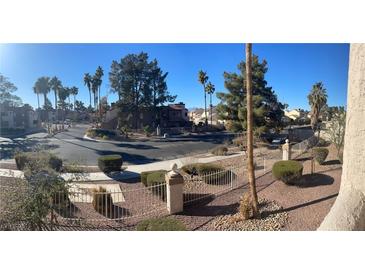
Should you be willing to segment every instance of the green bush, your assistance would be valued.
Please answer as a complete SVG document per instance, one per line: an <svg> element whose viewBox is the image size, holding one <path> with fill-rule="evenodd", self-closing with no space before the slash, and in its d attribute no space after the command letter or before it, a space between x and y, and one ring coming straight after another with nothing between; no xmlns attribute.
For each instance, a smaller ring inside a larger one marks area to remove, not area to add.
<svg viewBox="0 0 365 274"><path fill-rule="evenodd" d="M228 152L228 148L225 146L219 146L215 147L212 151L212 154L218 156L226 156Z"/></svg>
<svg viewBox="0 0 365 274"><path fill-rule="evenodd" d="M277 179L282 181L287 184L294 184L296 180L298 180L302 175L303 169L303 165L299 162L292 160L286 160L282 161L279 161L274 164L272 170L273 176Z"/></svg>
<svg viewBox="0 0 365 274"><path fill-rule="evenodd" d="M14 156L17 167L19 170L23 170L27 167L31 168L32 166L42 164L44 168L47 167L52 169L58 172L59 171L61 170L63 164L62 159L61 159L54 155L50 153L41 151L42 152L22 152L18 153Z"/></svg>
<svg viewBox="0 0 365 274"><path fill-rule="evenodd" d="M316 161L321 165L324 163L328 155L329 151L327 148L319 147L315 147L317 148L313 148L313 156Z"/></svg>
<svg viewBox="0 0 365 274"><path fill-rule="evenodd" d="M181 169L185 172L190 175L197 176L201 176L203 181L208 184L216 184L229 183L229 176L231 175L231 171L227 170L226 170L218 165L214 164L206 163L198 163L194 164L184 165Z"/></svg>
<svg viewBox="0 0 365 274"><path fill-rule="evenodd" d="M98 165L101 171L102 171L105 173L107 173L115 171L121 171L121 169L123 162L122 157L119 155L105 155L107 156L102 156L98 158Z"/></svg>
<svg viewBox="0 0 365 274"><path fill-rule="evenodd" d="M163 172L165 175L166 171L164 170L156 170L154 171L149 171L141 172L140 177L141 177L141 181L144 186L147 186L147 178L149 174L152 174L156 172L159 173Z"/></svg>
<svg viewBox="0 0 365 274"><path fill-rule="evenodd" d="M185 225L180 221L176 219L170 218L158 218L154 219L148 219L141 222L137 225L137 230L140 231L185 231L187 230Z"/></svg>
<svg viewBox="0 0 365 274"><path fill-rule="evenodd" d="M92 129L88 129L86 132L86 134L88 137L95 138L95 137L104 139L105 138L111 139L115 137L116 137L116 133L113 131L105 129L98 129L94 128ZM105 136L107 137L104 137Z"/></svg>
<svg viewBox="0 0 365 274"><path fill-rule="evenodd" d="M109 218L112 218L113 214L113 202L111 194L107 192L105 188L101 187L98 188L100 189L93 189L92 200L92 204L95 210L99 213Z"/></svg>
<svg viewBox="0 0 365 274"><path fill-rule="evenodd" d="M182 167L181 169L185 172L190 175L203 175L208 173L221 171L224 170L223 168L218 165L209 163L196 163L194 164L189 164Z"/></svg>
<svg viewBox="0 0 365 274"><path fill-rule="evenodd" d="M146 187L150 187L152 193L156 195L163 200L166 200L166 184L164 184L166 171L156 171L149 173L147 176Z"/></svg>

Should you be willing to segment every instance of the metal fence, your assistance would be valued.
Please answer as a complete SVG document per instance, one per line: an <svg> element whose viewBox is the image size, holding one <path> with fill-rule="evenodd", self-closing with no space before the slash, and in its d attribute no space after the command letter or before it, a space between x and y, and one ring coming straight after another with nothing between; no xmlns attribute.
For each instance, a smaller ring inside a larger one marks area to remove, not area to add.
<svg viewBox="0 0 365 274"><path fill-rule="evenodd" d="M232 190L239 187L243 185L243 178L244 168L241 166L237 167L233 167L231 168L213 172L208 172L203 174L197 175L184 175L184 185L183 190L184 200L184 204L190 204L193 202L214 198L214 197Z"/></svg>
<svg viewBox="0 0 365 274"><path fill-rule="evenodd" d="M92 187L86 183L84 188L83 183L72 184L67 192L58 192L51 196L49 213L46 217L46 223L51 223L57 225L73 226L74 225L109 227L121 227L135 224L146 218L164 216L168 214L166 206L166 182L162 181L150 186L145 187L140 184L123 189L116 183L114 188L110 184L99 187ZM21 204L22 202L16 194L19 189L18 187L2 186L0 189L0 211L4 203L17 203Z"/></svg>

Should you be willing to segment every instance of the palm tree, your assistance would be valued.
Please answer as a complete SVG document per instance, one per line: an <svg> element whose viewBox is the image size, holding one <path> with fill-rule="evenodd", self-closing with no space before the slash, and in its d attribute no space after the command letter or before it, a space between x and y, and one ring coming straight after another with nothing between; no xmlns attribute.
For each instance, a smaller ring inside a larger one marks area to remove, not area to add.
<svg viewBox="0 0 365 274"><path fill-rule="evenodd" d="M73 105L73 109L75 109L76 96L78 93L78 88L74 86L72 88L71 86L70 92L71 96L72 94L74 98L73 102L74 101Z"/></svg>
<svg viewBox="0 0 365 274"><path fill-rule="evenodd" d="M84 85L86 85L88 89L89 93L90 102L89 107L91 107L91 87L92 79L89 73L85 73L84 76Z"/></svg>
<svg viewBox="0 0 365 274"><path fill-rule="evenodd" d="M322 82L318 82L313 85L311 90L308 96L309 105L311 106L311 126L313 130L319 129L318 130L318 137L319 139L320 132L320 128L318 127L319 123L319 117L321 113L322 110L327 103L327 93L325 88L324 87Z"/></svg>
<svg viewBox="0 0 365 274"><path fill-rule="evenodd" d="M50 88L54 91L55 103L54 102L56 111L57 119L58 121L58 101L57 103L58 94L60 90L62 87L62 83L55 75L50 81Z"/></svg>
<svg viewBox="0 0 365 274"><path fill-rule="evenodd" d="M44 98L44 108L46 109L47 100L47 95L50 91L50 78L48 77L43 77L45 76L38 78L35 84L35 88L38 94L43 94ZM48 113L47 111L46 119L48 122Z"/></svg>
<svg viewBox="0 0 365 274"><path fill-rule="evenodd" d="M99 81L96 75L95 74L92 78L91 83L91 90L93 94L94 100L94 107L96 110L97 106L98 94L98 89Z"/></svg>
<svg viewBox="0 0 365 274"><path fill-rule="evenodd" d="M35 84L35 87L38 93L43 94L44 98L44 106L46 106L47 99L47 95L50 91L50 78L48 77L42 77L38 78Z"/></svg>
<svg viewBox="0 0 365 274"><path fill-rule="evenodd" d="M206 97L206 84L208 80L208 77L206 73L201 70L200 70L198 74L198 80L203 86L204 93L205 107L205 125L209 124L208 123L207 114Z"/></svg>
<svg viewBox="0 0 365 274"><path fill-rule="evenodd" d="M246 83L243 84L246 85L247 97L247 155L248 153L247 160L248 178L250 189L251 198L253 215L254 217L258 217L259 213L258 208L258 200L255 181L254 165L253 160L253 113L252 78L252 44L248 43L246 45Z"/></svg>
<svg viewBox="0 0 365 274"><path fill-rule="evenodd" d="M210 96L210 120L212 126L212 95L215 91L215 86L210 82L209 81L206 87L206 94L207 92Z"/></svg>
<svg viewBox="0 0 365 274"><path fill-rule="evenodd" d="M101 91L102 78L104 74L103 69L99 65L97 69L95 75L95 76L97 80L98 92L98 98L99 102L98 106L99 112L99 117L101 120L101 98L100 89Z"/></svg>

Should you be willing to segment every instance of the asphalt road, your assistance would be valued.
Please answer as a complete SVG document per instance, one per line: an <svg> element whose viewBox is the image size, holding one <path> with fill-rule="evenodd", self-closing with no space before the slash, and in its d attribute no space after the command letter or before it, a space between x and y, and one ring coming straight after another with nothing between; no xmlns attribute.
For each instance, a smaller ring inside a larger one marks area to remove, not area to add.
<svg viewBox="0 0 365 274"><path fill-rule="evenodd" d="M83 139L87 125L79 125L70 129L66 132L60 133L51 138L45 138L40 134L31 135L23 139L14 140L13 144L9 144L13 149L8 151L4 150L0 157L1 159L11 158L11 153L14 148L25 150L29 150L36 146L40 146L49 151L54 153L66 161L71 162L77 161L78 163L86 165L97 165L97 160L100 155L117 154L122 155L125 165L150 163L156 161L172 159L207 152L219 144L222 144L228 138L233 137L224 133L201 135L172 137L167 139L140 141L119 142L105 141L100 142Z"/></svg>

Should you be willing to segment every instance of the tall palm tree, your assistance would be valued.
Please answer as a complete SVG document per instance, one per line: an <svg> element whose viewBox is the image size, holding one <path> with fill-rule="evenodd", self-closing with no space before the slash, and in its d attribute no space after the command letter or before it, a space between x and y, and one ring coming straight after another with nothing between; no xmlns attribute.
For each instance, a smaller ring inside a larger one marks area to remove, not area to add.
<svg viewBox="0 0 365 274"><path fill-rule="evenodd" d="M46 106L47 99L47 95L50 91L50 78L48 77L42 77L38 78L35 84L35 87L38 93L43 94L44 98L44 106Z"/></svg>
<svg viewBox="0 0 365 274"><path fill-rule="evenodd" d="M99 65L97 69L95 75L95 76L97 80L98 92L98 98L99 102L98 106L99 112L99 117L101 120L101 96L100 89L101 91L102 78L104 74L103 69Z"/></svg>
<svg viewBox="0 0 365 274"><path fill-rule="evenodd" d="M198 80L203 86L204 95L205 105L205 125L209 124L208 123L207 114L206 97L206 84L208 80L208 78L207 73L201 70L200 70L198 74Z"/></svg>
<svg viewBox="0 0 365 274"><path fill-rule="evenodd" d="M206 94L207 92L210 96L210 122L212 126L212 106L213 108L212 103L212 96L215 91L215 86L210 82L209 81L206 87Z"/></svg>
<svg viewBox="0 0 365 274"><path fill-rule="evenodd" d="M73 102L74 101L73 105L73 109L75 109L76 96L78 93L78 88L74 86L72 88L71 86L70 92L71 96L72 94L74 98Z"/></svg>
<svg viewBox="0 0 365 274"><path fill-rule="evenodd" d="M314 131L318 128L318 138L320 133L320 128L318 127L319 123L319 117L323 108L324 108L327 103L327 93L325 88L324 87L322 82L318 82L313 85L311 90L308 96L309 105L311 106L311 126Z"/></svg>
<svg viewBox="0 0 365 274"><path fill-rule="evenodd" d="M90 74L89 73L85 73L84 76L84 85L86 85L88 89L89 93L90 102L89 107L91 107L91 88L92 78Z"/></svg>
<svg viewBox="0 0 365 274"><path fill-rule="evenodd" d="M256 188L254 168L253 157L253 107L252 84L252 44L248 43L246 45L246 82L244 85L246 84L247 100L247 152L248 156L247 159L248 179L250 188L253 216L257 218L259 214L258 207L258 200Z"/></svg>
<svg viewBox="0 0 365 274"><path fill-rule="evenodd" d="M94 100L94 108L96 111L98 99L98 89L99 81L96 75L95 74L92 78L91 83L91 90L93 94Z"/></svg>
<svg viewBox="0 0 365 274"><path fill-rule="evenodd" d="M47 100L47 95L50 91L50 78L48 77L43 76L43 77L38 78L35 84L35 88L38 94L43 94L44 98L44 108L46 109ZM48 112L46 112L46 119L48 122Z"/></svg>
<svg viewBox="0 0 365 274"><path fill-rule="evenodd" d="M50 81L50 87L54 92L55 101L54 101L56 111L57 121L58 119L58 94L60 90L62 87L62 83L55 75Z"/></svg>

